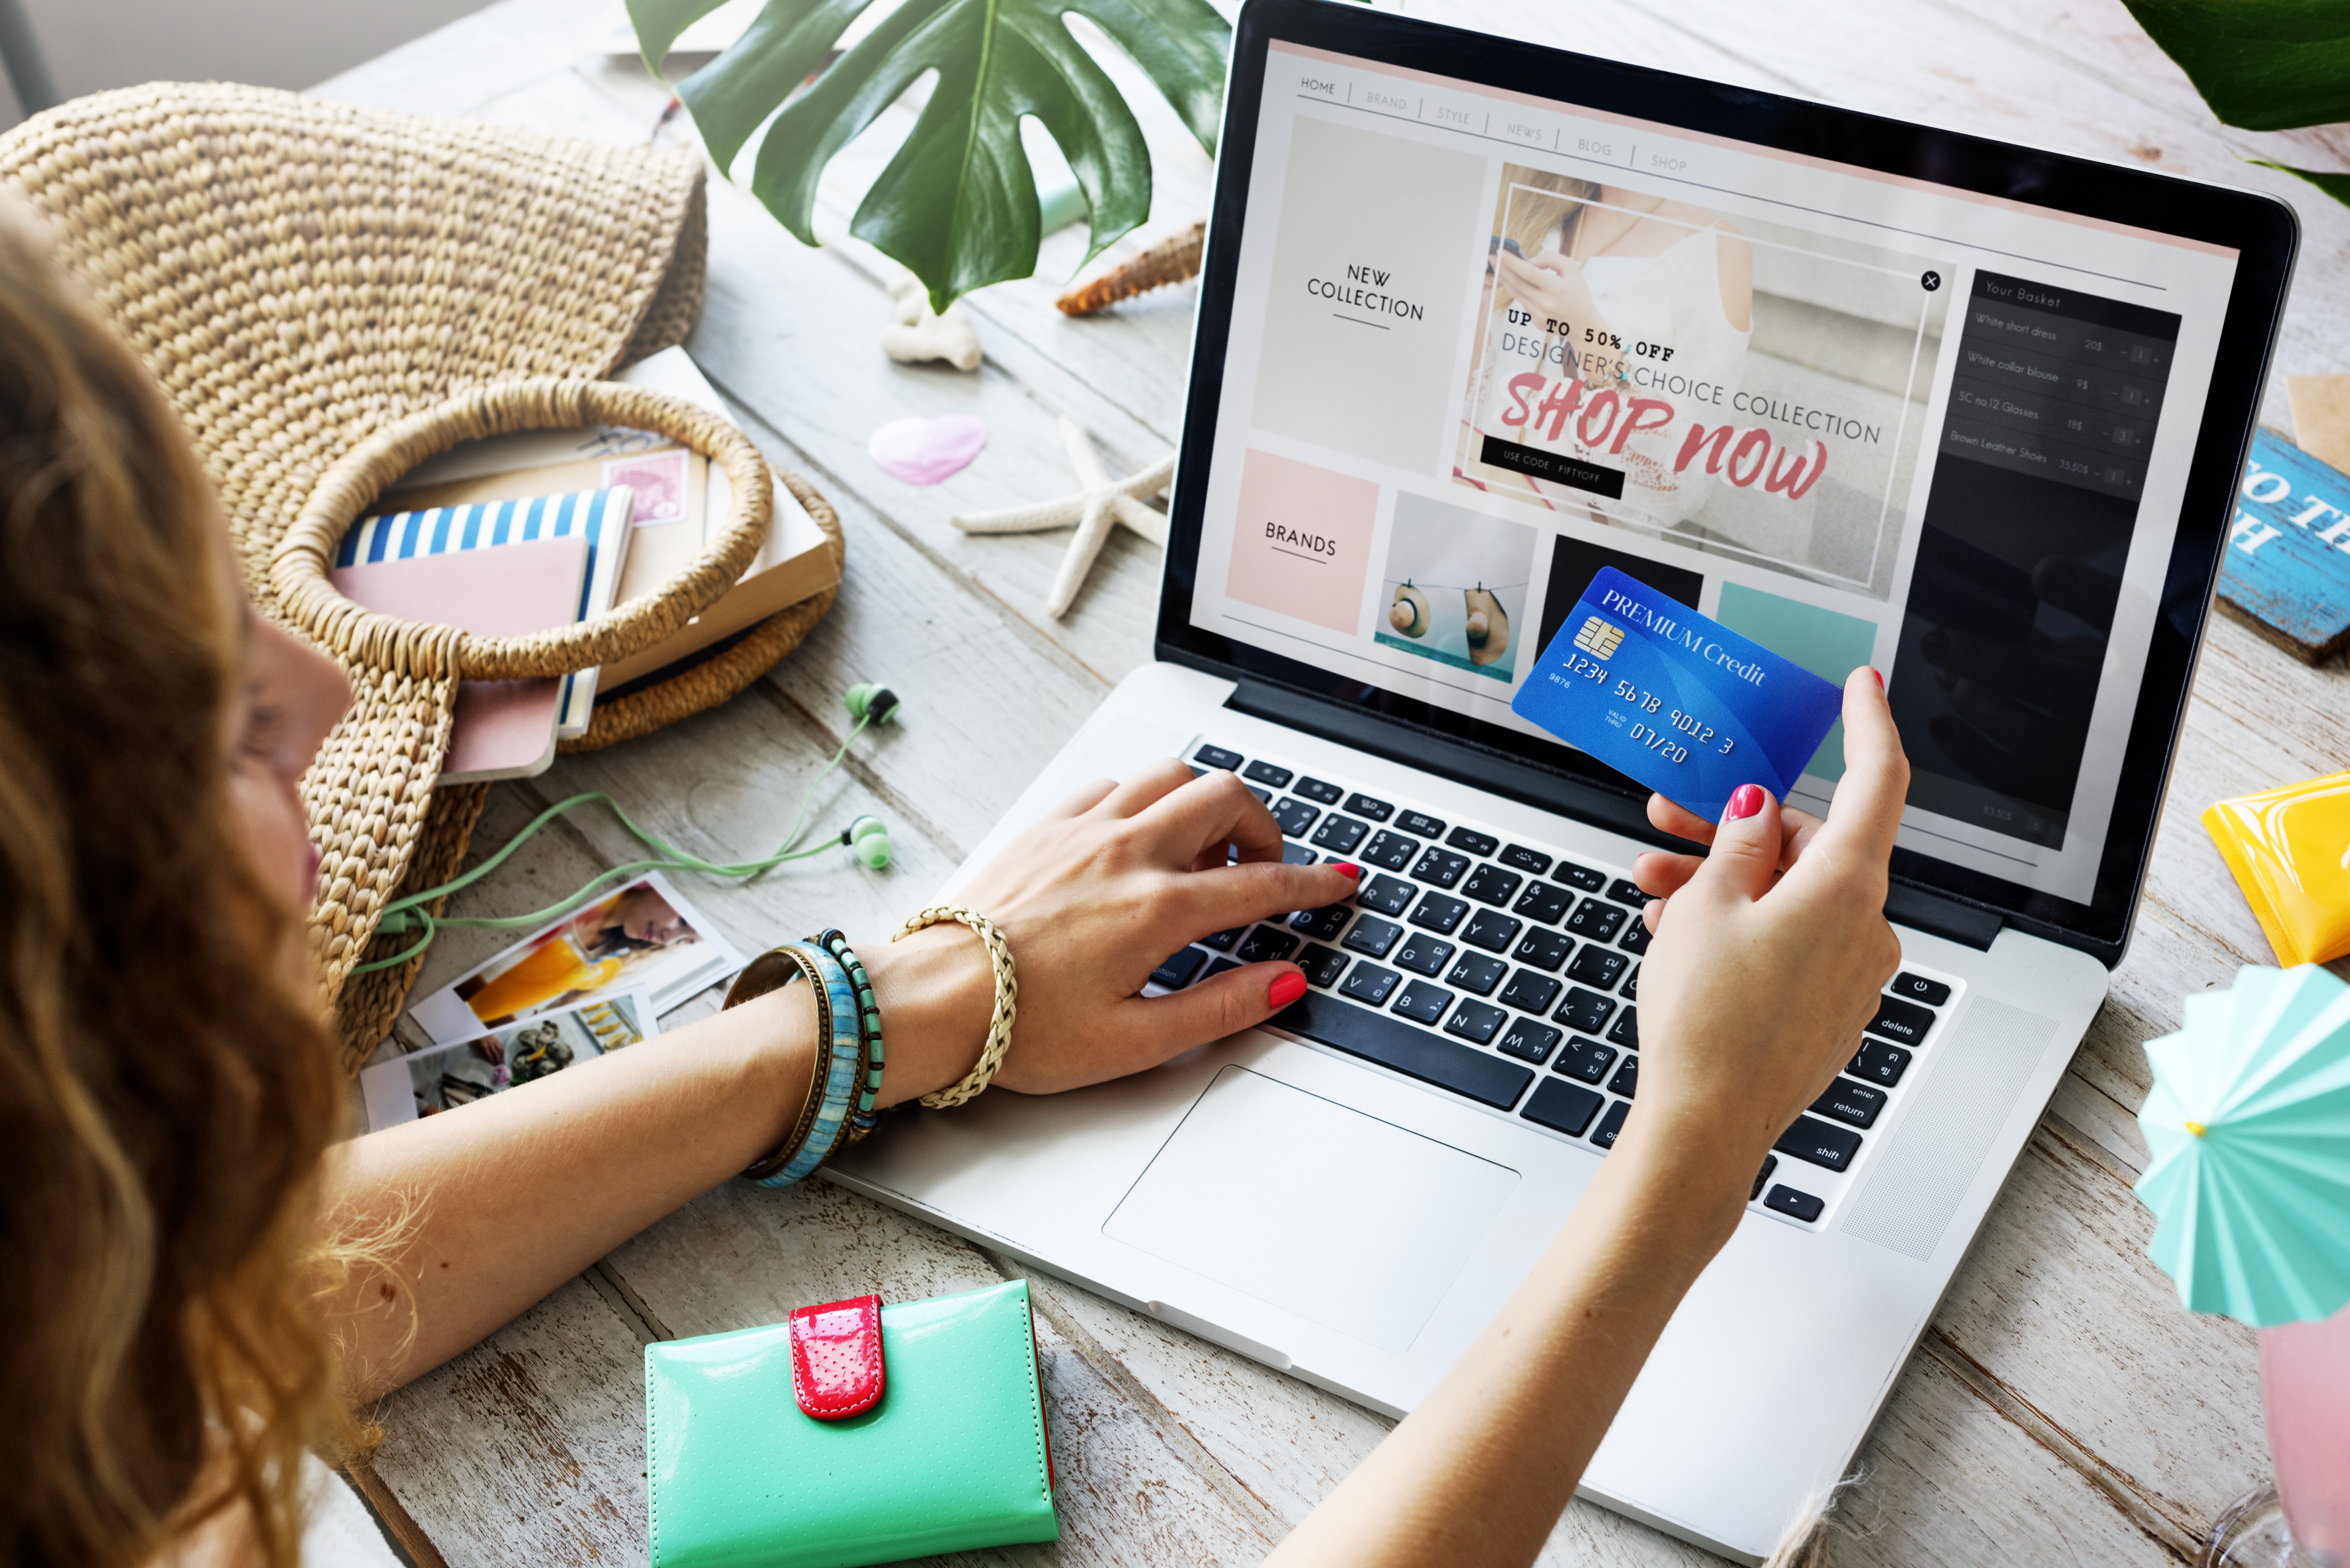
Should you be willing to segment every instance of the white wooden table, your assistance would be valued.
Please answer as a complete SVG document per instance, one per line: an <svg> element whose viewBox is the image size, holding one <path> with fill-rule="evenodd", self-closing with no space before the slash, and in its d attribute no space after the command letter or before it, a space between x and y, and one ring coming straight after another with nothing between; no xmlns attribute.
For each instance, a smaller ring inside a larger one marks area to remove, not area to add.
<svg viewBox="0 0 2350 1568"><path fill-rule="evenodd" d="M794 658L720 711L494 793L477 843L494 846L546 802L579 789L613 790L660 834L720 859L770 843L847 722L837 694L855 680L885 679L908 701L902 722L862 742L821 808L827 823L868 810L890 821L900 858L885 877L827 857L739 889L692 879L690 892L746 948L825 923L874 927L920 902L1119 676L1148 659L1159 556L1121 532L1066 621L1039 609L1066 535L965 538L948 514L1039 499L1069 488L1055 417L1084 421L1121 472L1156 458L1178 435L1192 290L1170 290L1092 321L1058 317L1048 282L1002 285L972 298L988 349L980 373L891 365L874 344L888 302L858 247L802 248L740 191L712 183L710 302L689 348L773 460L807 474L842 513L850 550L839 606ZM2267 1474L2251 1334L2230 1323L2188 1316L2143 1252L2150 1223L2129 1189L2146 1155L2132 1116L2149 1082L2139 1042L2176 1027L2180 998L2271 954L2195 817L2211 799L2350 765L2350 676L2297 666L2227 619L2214 619L2137 939L2106 1005L1873 1432L1827 1542L1837 1563L2158 1563L2189 1560L2217 1511ZM386 1402L378 1495L452 1564L638 1563L647 1540L639 1350L650 1341L775 1321L794 1306L875 1290L901 1300L991 1283L1016 1264L816 1182L784 1194L730 1184L644 1232L474 1350ZM1558 45L2285 195L2303 212L2307 235L2280 370L2350 370L2345 211L2246 155L2343 169L2350 138L2225 131L2113 0L1684 0L1667 10L1607 0L1549 7L1480 1L1491 26ZM1238 1563L1256 1561L1379 1440L1388 1424L1357 1407L1047 1277L1034 1280L1060 1484L1060 1544L990 1556L1032 1562ZM648 139L667 95L638 67L586 52L591 18L575 0L508 0L323 86L324 96L631 143ZM990 446L964 472L929 491L889 479L865 455L868 432L893 417L957 411L987 419ZM467 913L529 909L629 853L614 828L591 818L546 838L470 898ZM1582 1503L1561 1521L1545 1561L1617 1564L1709 1561L1702 1552ZM1161 110L1146 119L1164 158L1154 227L1204 213L1210 166ZM822 223L836 235L879 156L853 150L828 185ZM471 932L444 940L422 983L433 987L497 943ZM1076 260L1074 231L1048 243L1048 276ZM1470 1L1428 14L1476 25Z"/></svg>

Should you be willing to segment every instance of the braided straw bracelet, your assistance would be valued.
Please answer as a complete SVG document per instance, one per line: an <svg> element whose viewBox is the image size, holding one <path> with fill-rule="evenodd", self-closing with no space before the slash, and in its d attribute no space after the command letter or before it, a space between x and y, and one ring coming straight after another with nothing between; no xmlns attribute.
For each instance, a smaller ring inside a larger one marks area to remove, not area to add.
<svg viewBox="0 0 2350 1568"><path fill-rule="evenodd" d="M919 1103L926 1108L951 1108L976 1097L988 1086L1000 1067L1011 1039L1016 1014L1016 980L1013 961L1004 939L991 919L959 905L925 908L910 918L891 938L893 942L927 927L944 921L962 924L974 932L986 946L993 963L994 988L993 1009L990 1030L977 1064L957 1085L921 1097Z"/></svg>

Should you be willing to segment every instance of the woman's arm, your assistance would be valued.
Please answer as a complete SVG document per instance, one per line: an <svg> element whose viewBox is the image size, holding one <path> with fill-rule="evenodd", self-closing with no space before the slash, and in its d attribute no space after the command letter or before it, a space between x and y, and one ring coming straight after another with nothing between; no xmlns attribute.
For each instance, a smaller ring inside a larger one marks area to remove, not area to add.
<svg viewBox="0 0 2350 1568"><path fill-rule="evenodd" d="M1531 1563L1543 1546L1628 1389L1686 1291L1739 1224L1755 1175L1776 1137L1827 1085L1851 1052L1900 955L1882 912L1889 857L1909 776L1879 680L1863 669L1845 687L1846 771L1826 824L1780 808L1758 789L1715 829L1661 802L1651 805L1659 826L1713 840L1708 858L1643 855L1636 871L1645 890L1671 894L1645 912L1657 935L1641 971L1641 1095L1594 1182L1536 1267L1442 1382L1273 1554L1279 1567L1426 1568Z"/></svg>
<svg viewBox="0 0 2350 1568"><path fill-rule="evenodd" d="M358 1265L329 1303L344 1345L344 1392L356 1401L377 1397L462 1351L645 1226L754 1163L782 1142L805 1100L816 1056L814 1002L797 983L677 1031L472 1104L345 1145L329 1166L325 1196L332 1234L350 1241L388 1235L380 1257ZM1106 780L1069 799L981 872L961 896L1003 929L1018 966L1021 1010L998 1085L1017 1092L1051 1092L1138 1071L1264 1019L1305 988L1295 963L1250 964L1159 999L1136 994L1165 955L1210 932L1348 898L1358 876L1352 867L1284 865L1279 830L1263 805L1229 772L1201 776L1169 760L1117 786ZM893 1105L953 1084L976 1062L993 1005L993 971L979 940L958 927L931 927L898 943L868 932L853 943L873 982L889 1050L881 1102Z"/></svg>

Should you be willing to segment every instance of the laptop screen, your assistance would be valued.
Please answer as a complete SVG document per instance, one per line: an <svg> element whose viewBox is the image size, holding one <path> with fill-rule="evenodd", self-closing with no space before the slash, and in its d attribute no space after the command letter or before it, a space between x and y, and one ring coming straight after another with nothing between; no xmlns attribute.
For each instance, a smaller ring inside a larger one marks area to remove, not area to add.
<svg viewBox="0 0 2350 1568"><path fill-rule="evenodd" d="M2166 605L2184 497L2241 256L2235 248L1672 124L1669 94L1642 118L1273 38L1258 92L1187 615L1195 629L1470 722L1477 738L1534 759L1564 750L1510 710L1520 683L1595 573L1612 566L1838 683L1857 664L1883 670L1915 774L1899 845L1917 856L2058 900L2086 905L2096 885L2158 619L2191 642L2209 588ZM1792 798L1822 811L1843 768L1840 725L1814 754Z"/></svg>

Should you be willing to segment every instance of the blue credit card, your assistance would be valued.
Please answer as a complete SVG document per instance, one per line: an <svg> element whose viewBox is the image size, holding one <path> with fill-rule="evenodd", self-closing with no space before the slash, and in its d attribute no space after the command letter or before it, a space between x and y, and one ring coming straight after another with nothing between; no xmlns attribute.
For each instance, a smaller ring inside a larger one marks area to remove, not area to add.
<svg viewBox="0 0 2350 1568"><path fill-rule="evenodd" d="M1538 659L1512 705L1515 713L1708 820L1720 820L1731 794L1743 784L1759 784L1783 801L1841 713L1841 688L1612 567L1601 569Z"/></svg>

